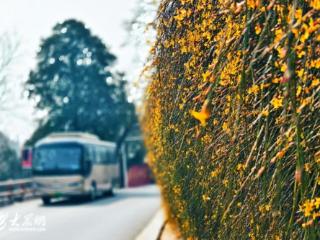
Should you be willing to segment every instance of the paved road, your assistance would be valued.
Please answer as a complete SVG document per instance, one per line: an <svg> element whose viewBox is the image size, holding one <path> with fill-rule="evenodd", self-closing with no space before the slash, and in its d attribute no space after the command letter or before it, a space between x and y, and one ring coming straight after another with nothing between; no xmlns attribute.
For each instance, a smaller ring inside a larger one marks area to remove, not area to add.
<svg viewBox="0 0 320 240"><path fill-rule="evenodd" d="M39 199L15 204L11 206L0 209L0 240L88 240L133 240L152 218L160 206L160 200L158 188L154 186L148 186L146 187L136 188L132 189L116 190L113 197L102 198L92 202L73 202L64 200L55 202L49 206L43 206Z"/></svg>

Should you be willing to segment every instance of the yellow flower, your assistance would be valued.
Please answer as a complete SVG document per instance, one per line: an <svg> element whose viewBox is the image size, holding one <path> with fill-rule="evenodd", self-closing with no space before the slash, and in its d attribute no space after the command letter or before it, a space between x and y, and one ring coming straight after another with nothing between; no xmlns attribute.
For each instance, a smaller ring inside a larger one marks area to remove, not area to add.
<svg viewBox="0 0 320 240"><path fill-rule="evenodd" d="M287 65L285 64L283 64L280 69L282 71L280 72L285 72L287 69Z"/></svg>
<svg viewBox="0 0 320 240"><path fill-rule="evenodd" d="M216 170L212 171L210 175L213 179L214 178L218 176L220 172L219 168L218 170L217 168Z"/></svg>
<svg viewBox="0 0 320 240"><path fill-rule="evenodd" d="M261 33L262 29L260 25L256 25L255 28L255 33L258 35Z"/></svg>
<svg viewBox="0 0 320 240"><path fill-rule="evenodd" d="M252 87L248 89L248 94L252 94L253 93L255 95L257 95L260 89L258 85L252 85Z"/></svg>
<svg viewBox="0 0 320 240"><path fill-rule="evenodd" d="M265 205L265 209L266 211L270 211L271 207L271 206L272 205L269 204Z"/></svg>
<svg viewBox="0 0 320 240"><path fill-rule="evenodd" d="M319 69L320 67L320 59L316 59L318 60L311 60L310 64L308 64L308 67L315 68Z"/></svg>
<svg viewBox="0 0 320 240"><path fill-rule="evenodd" d="M204 194L202 196L203 201L206 202L210 200L210 197L208 195Z"/></svg>
<svg viewBox="0 0 320 240"><path fill-rule="evenodd" d="M272 78L272 83L276 83L275 84L280 82L280 78L274 78L273 80Z"/></svg>
<svg viewBox="0 0 320 240"><path fill-rule="evenodd" d="M261 115L265 117L267 117L269 115L269 111L267 110L262 110Z"/></svg>
<svg viewBox="0 0 320 240"><path fill-rule="evenodd" d="M204 81L208 81L206 80L210 77L211 73L210 71L206 71L206 72L202 74L203 80Z"/></svg>
<svg viewBox="0 0 320 240"><path fill-rule="evenodd" d="M318 0L312 0L310 4L310 6L314 8L316 10L320 10L320 1Z"/></svg>
<svg viewBox="0 0 320 240"><path fill-rule="evenodd" d="M271 101L271 103L275 109L277 109L283 106L283 97L274 97Z"/></svg>
<svg viewBox="0 0 320 240"><path fill-rule="evenodd" d="M260 89L263 90L267 88L271 85L270 83L266 84L267 83L263 83L260 85Z"/></svg>
<svg viewBox="0 0 320 240"><path fill-rule="evenodd" d="M319 209L320 205L320 198L318 197L317 197L314 202L314 205L316 209Z"/></svg>
<svg viewBox="0 0 320 240"><path fill-rule="evenodd" d="M259 1L255 0L247 0L247 4L249 8L253 8L252 9L257 7L259 5Z"/></svg>
<svg viewBox="0 0 320 240"><path fill-rule="evenodd" d="M313 201L311 200L307 200L300 208L300 209L304 214L305 217L307 217L311 216L312 213L314 208Z"/></svg>
<svg viewBox="0 0 320 240"><path fill-rule="evenodd" d="M320 80L318 79L316 79L312 81L311 86L312 87L316 87L320 85Z"/></svg>
<svg viewBox="0 0 320 240"><path fill-rule="evenodd" d="M297 87L296 96L299 97L300 96L302 91L302 87L300 85L298 86Z"/></svg>
<svg viewBox="0 0 320 240"><path fill-rule="evenodd" d="M309 173L311 172L311 164L309 163L305 163L304 166L305 171Z"/></svg>
<svg viewBox="0 0 320 240"><path fill-rule="evenodd" d="M200 122L202 126L206 126L207 122L207 121L210 117L210 114L207 108L207 101L206 101L203 106L200 112L199 112L192 110L190 113L192 116Z"/></svg>
<svg viewBox="0 0 320 240"><path fill-rule="evenodd" d="M223 182L222 182L225 187L227 187L229 183L229 180L228 179L224 179Z"/></svg>
<svg viewBox="0 0 320 240"><path fill-rule="evenodd" d="M188 52L188 48L186 46L182 46L180 50L181 50L181 53L187 53Z"/></svg>
<svg viewBox="0 0 320 240"><path fill-rule="evenodd" d="M303 13L302 9L297 9L294 14L296 19L297 19L298 22L302 22L303 18Z"/></svg>
<svg viewBox="0 0 320 240"><path fill-rule="evenodd" d="M222 128L226 133L230 133L230 129L227 122L224 122Z"/></svg>
<svg viewBox="0 0 320 240"><path fill-rule="evenodd" d="M175 19L178 21L180 21L185 20L183 19L190 15L190 12L186 11L188 10L182 9L178 9L177 14L174 18Z"/></svg>
<svg viewBox="0 0 320 240"><path fill-rule="evenodd" d="M275 32L275 43L277 43L281 40L284 35L284 33L281 29L277 29Z"/></svg>
<svg viewBox="0 0 320 240"><path fill-rule="evenodd" d="M245 164L242 164L241 163L237 164L237 168L236 166L237 170L237 171L241 171L245 170Z"/></svg>

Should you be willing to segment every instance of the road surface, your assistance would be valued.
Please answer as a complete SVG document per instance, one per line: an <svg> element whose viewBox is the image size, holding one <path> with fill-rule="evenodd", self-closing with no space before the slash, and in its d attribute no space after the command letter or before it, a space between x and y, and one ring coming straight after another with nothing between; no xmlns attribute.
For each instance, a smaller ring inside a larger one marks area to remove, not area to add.
<svg viewBox="0 0 320 240"><path fill-rule="evenodd" d="M92 202L86 201L78 202L63 200L57 201L48 206L44 206L39 199L19 203L6 207L0 209L0 239L3 240L101 240L133 240L152 218L160 206L160 201L159 192L156 186L151 186L129 189L115 190L115 196L101 198Z"/></svg>

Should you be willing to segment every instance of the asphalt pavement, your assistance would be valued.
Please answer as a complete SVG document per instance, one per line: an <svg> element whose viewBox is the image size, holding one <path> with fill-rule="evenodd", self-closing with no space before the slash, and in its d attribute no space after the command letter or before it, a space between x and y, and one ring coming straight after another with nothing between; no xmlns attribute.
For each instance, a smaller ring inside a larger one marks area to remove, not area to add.
<svg viewBox="0 0 320 240"><path fill-rule="evenodd" d="M114 196L101 198L94 201L85 201L57 200L48 206L44 206L40 199L31 200L20 203L16 203L10 206L0 208L0 240L103 240L134 240L137 235L142 231L160 207L160 196L158 188L153 185L136 188L115 190Z"/></svg>

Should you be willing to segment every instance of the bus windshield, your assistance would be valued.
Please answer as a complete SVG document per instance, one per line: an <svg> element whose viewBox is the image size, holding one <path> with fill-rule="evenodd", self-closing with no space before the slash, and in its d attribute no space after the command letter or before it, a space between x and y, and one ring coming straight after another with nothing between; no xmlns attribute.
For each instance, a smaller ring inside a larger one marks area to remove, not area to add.
<svg viewBox="0 0 320 240"><path fill-rule="evenodd" d="M81 159L82 149L80 146L70 145L72 146L64 145L51 145L53 146L47 145L49 146L42 146L36 149L33 164L33 171L37 174L45 174L47 173L60 174L67 173L65 174L75 173L79 173L81 169Z"/></svg>

